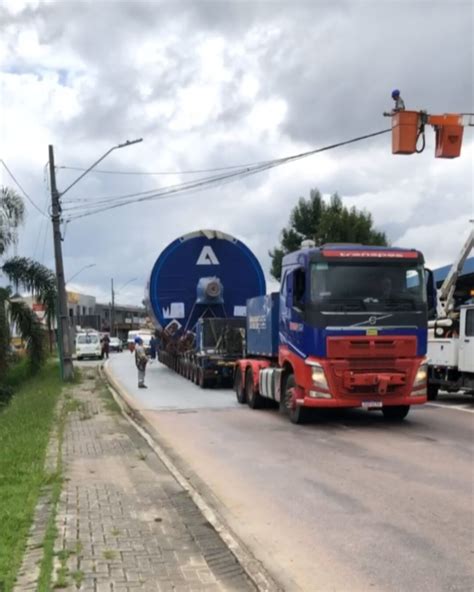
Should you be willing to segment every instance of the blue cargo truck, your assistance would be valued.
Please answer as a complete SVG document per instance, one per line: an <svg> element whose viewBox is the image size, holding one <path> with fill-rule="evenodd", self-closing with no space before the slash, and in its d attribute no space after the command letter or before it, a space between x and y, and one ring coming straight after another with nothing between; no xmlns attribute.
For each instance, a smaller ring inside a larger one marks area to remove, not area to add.
<svg viewBox="0 0 474 592"><path fill-rule="evenodd" d="M263 271L256 257L245 244L230 235L214 230L200 230L177 238L163 250L154 264L147 288L146 297L148 308L155 321L159 338L158 357L162 363L204 388L219 384L232 386L235 362L242 357L246 318L246 302L251 297L265 294L266 286Z"/></svg>
<svg viewBox="0 0 474 592"><path fill-rule="evenodd" d="M318 248L308 246L284 257L280 293L252 298L247 302L246 355L236 363L234 382L237 400L254 409L261 407L265 400L274 401L293 423L303 423L310 408L351 408L380 409L387 419L399 421L405 418L411 406L425 403L427 396L427 366L426 361L428 304L434 304L434 289L432 277L424 268L423 255L416 250L356 245L326 245Z"/></svg>

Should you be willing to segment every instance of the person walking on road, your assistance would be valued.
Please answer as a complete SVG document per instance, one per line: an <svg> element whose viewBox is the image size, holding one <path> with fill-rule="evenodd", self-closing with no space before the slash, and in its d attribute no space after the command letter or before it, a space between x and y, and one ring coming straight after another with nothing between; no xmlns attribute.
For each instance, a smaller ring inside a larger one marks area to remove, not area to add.
<svg viewBox="0 0 474 592"><path fill-rule="evenodd" d="M109 359L110 340L109 335L105 334L102 339L102 349L101 354L102 359Z"/></svg>
<svg viewBox="0 0 474 592"><path fill-rule="evenodd" d="M143 345L143 341L138 335L135 339L135 362L137 367L138 373L138 388L148 388L145 384L145 377L146 367L148 360L145 349Z"/></svg>

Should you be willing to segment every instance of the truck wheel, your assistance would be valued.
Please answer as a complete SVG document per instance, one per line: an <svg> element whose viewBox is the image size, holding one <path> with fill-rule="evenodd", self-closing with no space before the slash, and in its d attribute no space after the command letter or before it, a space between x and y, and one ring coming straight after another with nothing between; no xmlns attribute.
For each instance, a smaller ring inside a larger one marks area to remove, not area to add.
<svg viewBox="0 0 474 592"><path fill-rule="evenodd" d="M307 418L307 409L300 405L295 405L293 398L293 390L296 385L295 379L293 374L290 374L286 379L282 393L282 399L280 403L280 410L289 417L290 421L295 424L301 424L305 422Z"/></svg>
<svg viewBox="0 0 474 592"><path fill-rule="evenodd" d="M209 388L210 384L210 381L204 377L204 371L202 368L198 368L198 383L201 389L205 389Z"/></svg>
<svg viewBox="0 0 474 592"><path fill-rule="evenodd" d="M236 393L237 400L240 404L244 404L247 402L246 397L246 393L242 383L242 373L239 368L236 372L234 380L234 389Z"/></svg>
<svg viewBox="0 0 474 592"><path fill-rule="evenodd" d="M437 399L438 395L439 387L438 385L428 384L427 394L427 398L429 401L433 401Z"/></svg>
<svg viewBox="0 0 474 592"><path fill-rule="evenodd" d="M246 370L245 383L245 394L248 406L252 409L257 409L262 408L263 398L254 388L253 377L253 373L251 369Z"/></svg>
<svg viewBox="0 0 474 592"><path fill-rule="evenodd" d="M410 405L402 405L400 406L387 406L382 408L382 410L384 417L387 421L398 422L403 421L408 414L410 409Z"/></svg>

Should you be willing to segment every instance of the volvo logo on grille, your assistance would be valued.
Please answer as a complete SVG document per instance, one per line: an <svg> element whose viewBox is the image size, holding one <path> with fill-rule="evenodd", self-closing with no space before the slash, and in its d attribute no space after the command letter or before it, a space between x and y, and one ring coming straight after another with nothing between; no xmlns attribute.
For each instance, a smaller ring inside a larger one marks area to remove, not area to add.
<svg viewBox="0 0 474 592"><path fill-rule="evenodd" d="M368 321L370 325L375 325L377 321L377 318L374 316L370 316L372 317L369 317Z"/></svg>

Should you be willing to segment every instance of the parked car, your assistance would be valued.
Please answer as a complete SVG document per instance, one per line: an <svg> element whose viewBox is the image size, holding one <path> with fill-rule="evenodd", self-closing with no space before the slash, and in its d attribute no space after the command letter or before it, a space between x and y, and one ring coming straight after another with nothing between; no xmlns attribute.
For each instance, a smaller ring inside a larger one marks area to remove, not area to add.
<svg viewBox="0 0 474 592"><path fill-rule="evenodd" d="M121 352L123 351L123 347L122 342L118 337L110 337L109 347L109 351L112 352Z"/></svg>
<svg viewBox="0 0 474 592"><path fill-rule="evenodd" d="M75 342L77 359L81 360L85 358L92 358L101 359L102 352L101 349L100 336L98 332L84 332L77 334Z"/></svg>

